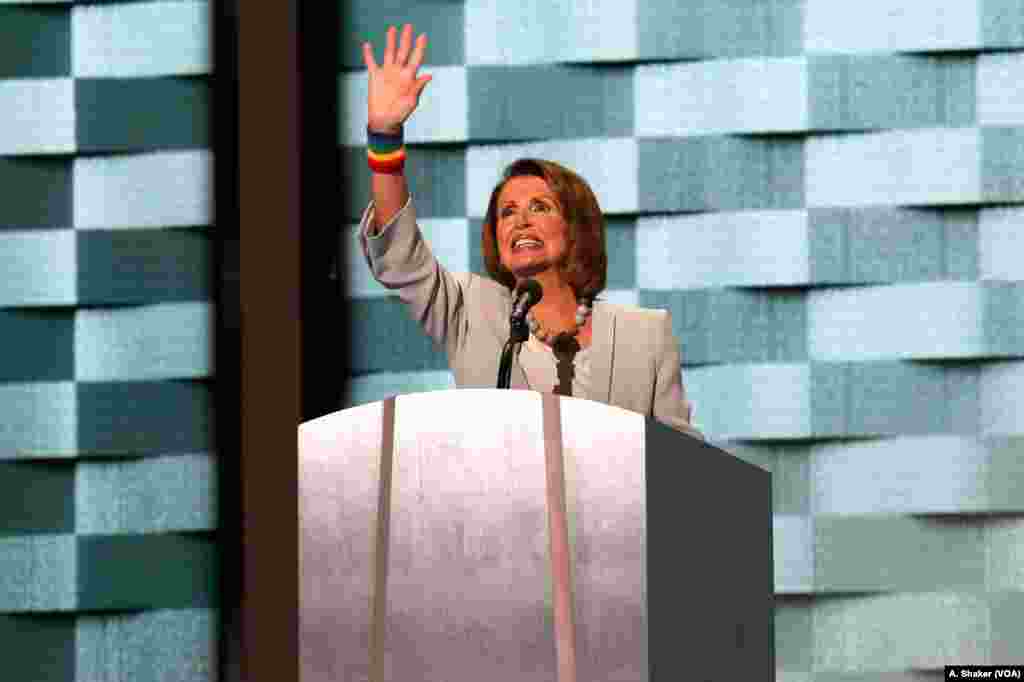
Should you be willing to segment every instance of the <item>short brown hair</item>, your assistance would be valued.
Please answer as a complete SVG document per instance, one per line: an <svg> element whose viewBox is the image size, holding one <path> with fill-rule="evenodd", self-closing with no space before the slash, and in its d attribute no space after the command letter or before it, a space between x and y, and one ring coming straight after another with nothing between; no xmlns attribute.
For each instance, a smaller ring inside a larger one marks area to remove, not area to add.
<svg viewBox="0 0 1024 682"><path fill-rule="evenodd" d="M521 159L512 163L503 171L501 179L491 194L482 229L482 248L484 264L491 277L512 290L516 286L513 273L501 264L496 234L498 198L506 183L514 177L531 176L543 178L556 197L568 227L566 260L562 268L562 274L579 299L593 299L605 288L607 269L604 217L594 194L588 184L574 172L554 162L536 159Z"/></svg>

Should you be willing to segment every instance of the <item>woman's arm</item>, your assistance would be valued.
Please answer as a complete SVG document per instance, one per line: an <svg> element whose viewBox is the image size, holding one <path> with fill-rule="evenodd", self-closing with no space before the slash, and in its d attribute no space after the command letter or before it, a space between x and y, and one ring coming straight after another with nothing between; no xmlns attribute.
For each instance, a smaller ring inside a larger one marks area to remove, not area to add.
<svg viewBox="0 0 1024 682"><path fill-rule="evenodd" d="M396 48L396 30L394 26L388 28L382 62L378 65L374 57L372 45L368 42L363 44L363 55L368 74L368 130L385 136L396 137L402 135L403 125L418 105L421 94L431 79L431 75L417 76L423 62L427 43L427 34L420 34L413 49L413 27L407 23L402 30L400 42ZM389 222L408 201L409 193L403 169L390 173L373 171L371 184L375 209L372 229L374 233Z"/></svg>
<svg viewBox="0 0 1024 682"><path fill-rule="evenodd" d="M392 220L410 199L407 182L404 174L387 174L373 172L371 179L371 186L374 208L371 222L368 227L370 236L375 236L379 234L382 228Z"/></svg>
<svg viewBox="0 0 1024 682"><path fill-rule="evenodd" d="M372 204L364 215L359 232L359 240L368 265L375 279L388 289L395 290L412 315L436 344L447 350L450 358L461 340L465 319L464 291L469 276L452 275L436 260L419 230L402 165L385 173L371 168ZM415 109L430 76L416 77L426 50L426 36L421 34L412 50L412 26L406 24L396 50L394 27L389 27L383 59L380 65L375 62L371 44L363 45L364 58L368 71L368 132L394 138L401 135L404 123Z"/></svg>
<svg viewBox="0 0 1024 682"><path fill-rule="evenodd" d="M681 431L703 440L704 436L691 425L692 405L688 402L682 380L680 346L672 330L671 314L667 310L660 324L660 350L657 362L657 372L653 411L653 417Z"/></svg>

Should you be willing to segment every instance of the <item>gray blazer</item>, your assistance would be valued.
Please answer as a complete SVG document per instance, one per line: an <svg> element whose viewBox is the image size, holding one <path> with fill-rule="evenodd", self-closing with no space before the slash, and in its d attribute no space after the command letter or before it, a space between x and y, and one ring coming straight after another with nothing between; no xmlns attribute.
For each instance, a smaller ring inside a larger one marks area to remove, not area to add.
<svg viewBox="0 0 1024 682"><path fill-rule="evenodd" d="M369 235L373 204L364 213L358 233L362 249L373 277L385 287L394 290L436 345L445 350L458 388L494 388L496 382L501 351L510 334L511 292L496 281L470 273L450 273L439 263L422 237L411 200L377 235ZM682 384L680 346L672 332L669 312L595 301L592 315L591 380L586 395L576 396L624 408L654 418L698 438L703 436L690 425L691 407ZM517 360L512 368L511 388L527 389L525 373Z"/></svg>

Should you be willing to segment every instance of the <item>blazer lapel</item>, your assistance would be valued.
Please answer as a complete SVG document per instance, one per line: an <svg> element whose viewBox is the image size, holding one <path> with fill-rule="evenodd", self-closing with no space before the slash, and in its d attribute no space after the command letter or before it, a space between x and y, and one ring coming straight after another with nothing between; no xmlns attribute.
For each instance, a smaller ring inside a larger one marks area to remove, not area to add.
<svg viewBox="0 0 1024 682"><path fill-rule="evenodd" d="M593 309L591 360L591 381L585 397L591 400L607 404L611 404L611 372L614 358L615 325L616 319L611 309L600 302L595 302Z"/></svg>

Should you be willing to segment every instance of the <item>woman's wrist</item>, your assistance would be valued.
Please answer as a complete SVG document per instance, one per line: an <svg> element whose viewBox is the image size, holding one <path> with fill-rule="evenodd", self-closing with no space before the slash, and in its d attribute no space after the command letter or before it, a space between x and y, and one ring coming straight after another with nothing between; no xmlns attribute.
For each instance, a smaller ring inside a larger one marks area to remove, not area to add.
<svg viewBox="0 0 1024 682"><path fill-rule="evenodd" d="M382 135L395 135L402 136L404 127L402 124L395 125L375 124L369 124L367 127L368 132L371 132Z"/></svg>
<svg viewBox="0 0 1024 682"><path fill-rule="evenodd" d="M368 164L373 172L391 175L399 175L403 173L406 156L404 141L404 132L401 127L384 132L379 131L368 125L367 130L367 146Z"/></svg>

